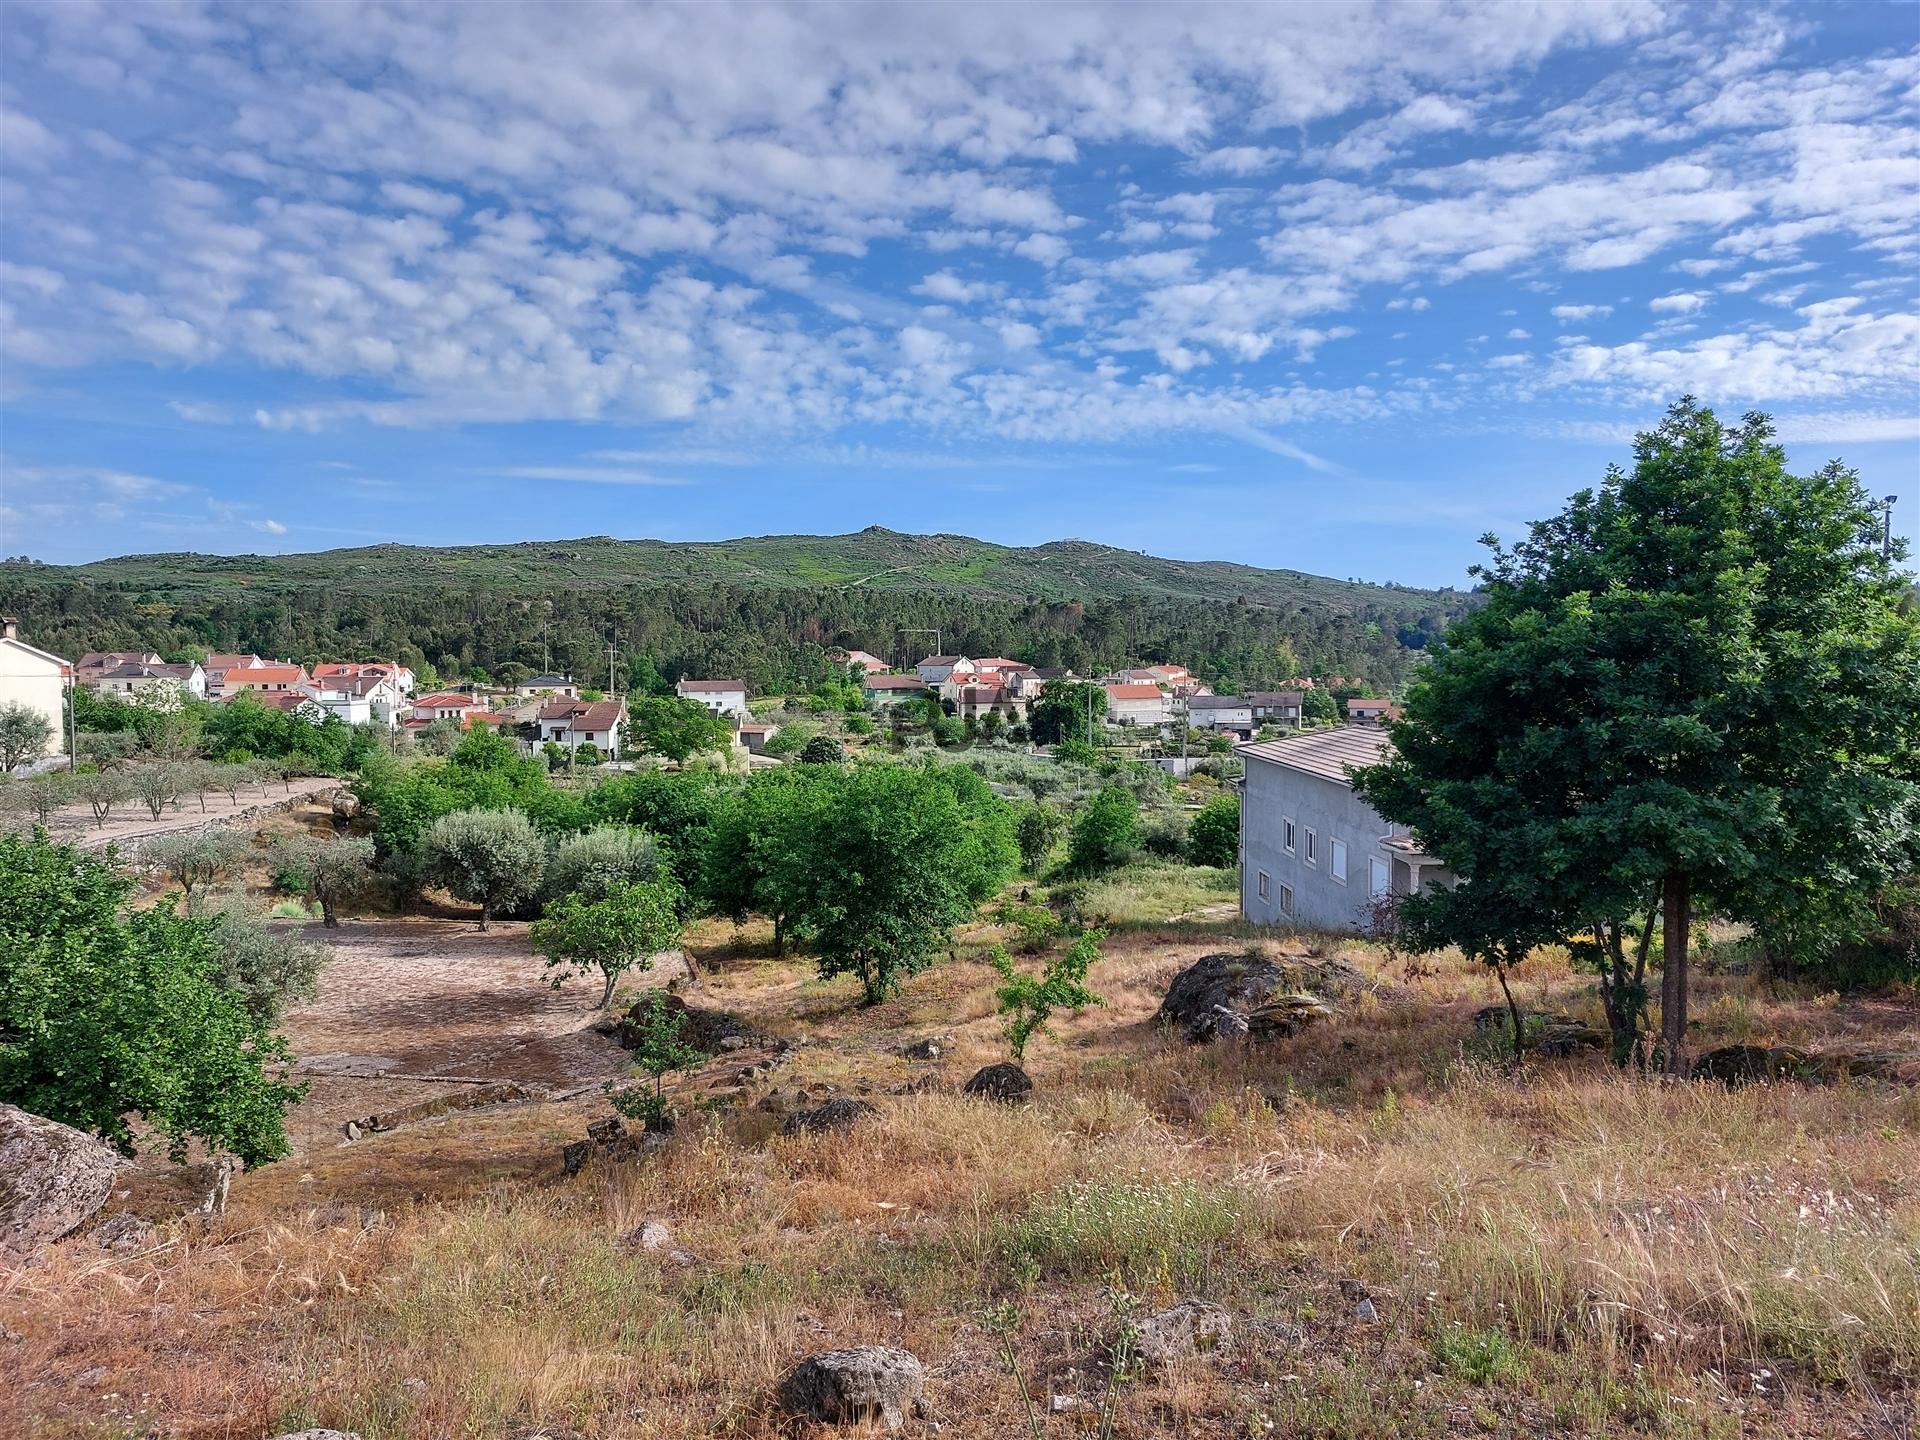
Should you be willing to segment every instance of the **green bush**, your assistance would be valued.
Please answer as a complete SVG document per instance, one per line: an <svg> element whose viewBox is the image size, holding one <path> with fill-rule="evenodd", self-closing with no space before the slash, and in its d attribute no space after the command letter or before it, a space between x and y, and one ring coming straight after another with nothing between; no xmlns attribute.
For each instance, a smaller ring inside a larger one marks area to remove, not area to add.
<svg viewBox="0 0 1920 1440"><path fill-rule="evenodd" d="M1443 1371L1477 1385L1485 1385L1495 1380L1509 1378L1517 1374L1520 1369L1508 1338L1499 1332L1466 1330L1456 1324L1440 1330L1433 1337L1431 1349L1436 1366Z"/></svg>
<svg viewBox="0 0 1920 1440"><path fill-rule="evenodd" d="M1118 867L1139 850L1143 839L1139 818L1138 803L1128 789L1115 785L1100 791L1074 821L1069 848L1071 869L1082 874L1091 874Z"/></svg>
<svg viewBox="0 0 1920 1440"><path fill-rule="evenodd" d="M1188 836L1188 858L1193 864L1229 868L1238 863L1240 815L1239 802L1234 794L1221 794L1207 801L1192 821Z"/></svg>
<svg viewBox="0 0 1920 1440"><path fill-rule="evenodd" d="M468 809L441 816L428 831L423 844L430 876L458 899L480 905L479 929L486 930L492 916L538 895L547 851L526 815L520 811Z"/></svg>
<svg viewBox="0 0 1920 1440"><path fill-rule="evenodd" d="M661 878L661 857L655 839L644 830L628 824L602 824L560 840L554 850L544 878L543 893L550 898L573 893L591 901L603 898L614 884L651 883Z"/></svg>

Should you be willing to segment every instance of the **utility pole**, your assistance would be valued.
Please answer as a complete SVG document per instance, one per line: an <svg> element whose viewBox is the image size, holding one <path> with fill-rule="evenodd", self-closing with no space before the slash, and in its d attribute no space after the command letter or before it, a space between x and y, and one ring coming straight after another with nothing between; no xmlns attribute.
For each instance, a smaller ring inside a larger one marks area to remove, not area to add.
<svg viewBox="0 0 1920 1440"><path fill-rule="evenodd" d="M1883 507L1883 560L1890 560L1891 554L1892 526L1893 510L1899 496L1895 495L1884 496Z"/></svg>
<svg viewBox="0 0 1920 1440"><path fill-rule="evenodd" d="M609 680L607 690L608 696L616 695L615 682L615 668L616 646L615 642L610 641L608 648Z"/></svg>

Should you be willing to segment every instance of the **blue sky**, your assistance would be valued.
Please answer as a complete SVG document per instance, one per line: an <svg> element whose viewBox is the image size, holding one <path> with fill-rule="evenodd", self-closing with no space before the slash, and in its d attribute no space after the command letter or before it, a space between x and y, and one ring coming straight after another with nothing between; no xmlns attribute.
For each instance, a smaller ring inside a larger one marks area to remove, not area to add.
<svg viewBox="0 0 1920 1440"><path fill-rule="evenodd" d="M1771 410L1798 466L1843 456L1878 493L1901 493L1895 528L1912 537L1920 507L1920 11L1910 4L1694 7L1625 0L1570 4L753 6L22 4L0 11L0 548L58 562L153 550L268 551L609 534L685 539L886 525L1032 543L1073 535L1166 554L1417 583L1460 583L1486 529L1509 535L1626 456L1631 435L1687 390L1727 412Z"/></svg>

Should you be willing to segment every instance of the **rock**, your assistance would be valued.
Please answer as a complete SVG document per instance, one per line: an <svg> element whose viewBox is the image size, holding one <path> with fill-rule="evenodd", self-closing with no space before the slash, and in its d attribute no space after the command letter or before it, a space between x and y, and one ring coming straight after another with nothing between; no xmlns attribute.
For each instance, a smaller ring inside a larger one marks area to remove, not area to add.
<svg viewBox="0 0 1920 1440"><path fill-rule="evenodd" d="M821 1133L847 1130L862 1119L877 1113L876 1107L866 1100L841 1097L832 1099L816 1107L797 1111L788 1117L782 1127L784 1134L790 1136L805 1133Z"/></svg>
<svg viewBox="0 0 1920 1440"><path fill-rule="evenodd" d="M679 1245L673 1231L664 1222L648 1220L618 1241L621 1248L659 1257L683 1268L689 1268L698 1263L698 1257Z"/></svg>
<svg viewBox="0 0 1920 1440"><path fill-rule="evenodd" d="M945 1049L944 1042L938 1037L928 1037L904 1046L899 1052L905 1059L923 1061L936 1061L940 1059Z"/></svg>
<svg viewBox="0 0 1920 1440"><path fill-rule="evenodd" d="M1010 1062L1000 1062L982 1068L963 1085L963 1094L988 1099L1005 1104L1021 1104L1029 1100L1034 1088L1032 1080L1021 1067Z"/></svg>
<svg viewBox="0 0 1920 1440"><path fill-rule="evenodd" d="M312 1429L298 1432L289 1432L273 1438L273 1440L361 1440L361 1436L356 1432L349 1432L331 1429Z"/></svg>
<svg viewBox="0 0 1920 1440"><path fill-rule="evenodd" d="M1204 1300L1187 1299L1135 1323L1135 1352L1148 1365L1165 1366L1186 1358L1219 1350L1231 1339L1233 1318L1222 1308Z"/></svg>
<svg viewBox="0 0 1920 1440"><path fill-rule="evenodd" d="M626 1132L625 1125L619 1116L607 1116L592 1122L586 1128L587 1138L594 1143L602 1146L611 1145L625 1138Z"/></svg>
<svg viewBox="0 0 1920 1440"><path fill-rule="evenodd" d="M1066 1413L1076 1408L1079 1402L1076 1397L1056 1394L1051 1396L1048 1403L1048 1413L1056 1415Z"/></svg>
<svg viewBox="0 0 1920 1440"><path fill-rule="evenodd" d="M1813 1053L1804 1057L1802 1069L1810 1077L1829 1082L1864 1078L1911 1085L1920 1084L1920 1051L1875 1050L1853 1047L1842 1047Z"/></svg>
<svg viewBox="0 0 1920 1440"><path fill-rule="evenodd" d="M667 1015L680 1017L680 1037L707 1057L718 1053L729 1037L741 1041L742 1047L756 1043L759 1037L736 1015L694 1006L678 993L656 989L647 991L631 1008L612 1025L610 1032L624 1049L633 1049L638 1043L654 997L658 996Z"/></svg>
<svg viewBox="0 0 1920 1440"><path fill-rule="evenodd" d="M334 790L330 802L330 809L332 814L342 819L350 820L358 815L360 808L359 797L345 787Z"/></svg>
<svg viewBox="0 0 1920 1440"><path fill-rule="evenodd" d="M1363 1297L1353 1306L1352 1317L1356 1323L1373 1324L1380 1322L1380 1313L1374 1301L1368 1297Z"/></svg>
<svg viewBox="0 0 1920 1440"><path fill-rule="evenodd" d="M1338 1014L1367 990L1378 988L1352 967L1339 960L1221 953L1202 957L1175 976L1156 1018L1180 1031L1193 1043L1243 1036L1255 1040L1288 1035L1303 1026Z"/></svg>
<svg viewBox="0 0 1920 1440"><path fill-rule="evenodd" d="M150 1222L130 1214L122 1213L106 1220L91 1232L91 1237L100 1248L117 1253L133 1253L149 1248L156 1240L156 1229Z"/></svg>
<svg viewBox="0 0 1920 1440"><path fill-rule="evenodd" d="M721 1038L718 1049L725 1052L733 1052L748 1048L750 1043L743 1035L726 1035Z"/></svg>
<svg viewBox="0 0 1920 1440"><path fill-rule="evenodd" d="M104 1365L94 1365L81 1370L74 1378L74 1383L80 1386L91 1388L97 1387L107 1379L109 1372Z"/></svg>
<svg viewBox="0 0 1920 1440"><path fill-rule="evenodd" d="M1553 1058L1561 1058L1586 1050L1600 1050L1609 1048L1612 1042L1609 1031L1577 1021L1556 1021L1545 1026L1532 1037L1531 1046L1540 1055Z"/></svg>
<svg viewBox="0 0 1920 1440"><path fill-rule="evenodd" d="M24 1338L21 1333L4 1324L0 1324L0 1343L11 1344L23 1344Z"/></svg>
<svg viewBox="0 0 1920 1440"><path fill-rule="evenodd" d="M936 1075L930 1072L921 1075L916 1079L889 1088L885 1093L895 1096L903 1096L930 1093L940 1088L940 1082Z"/></svg>
<svg viewBox="0 0 1920 1440"><path fill-rule="evenodd" d="M889 1430L899 1430L924 1392L925 1373L920 1361L908 1351L888 1346L863 1346L828 1351L805 1360L782 1380L776 1394L781 1407L795 1415L831 1423L852 1423L879 1418Z"/></svg>
<svg viewBox="0 0 1920 1440"><path fill-rule="evenodd" d="M1695 1061L1691 1077L1697 1080L1715 1080L1731 1087L1797 1078L1808 1060L1806 1053L1791 1047L1768 1047L1752 1045L1730 1045L1705 1052Z"/></svg>
<svg viewBox="0 0 1920 1440"><path fill-rule="evenodd" d="M346 1141L351 1142L359 1140L364 1133L358 1123L350 1120L344 1123L341 1128L343 1137Z"/></svg>
<svg viewBox="0 0 1920 1440"><path fill-rule="evenodd" d="M31 1253L71 1233L99 1210L109 1197L122 1160L112 1146L81 1131L8 1105L0 1105L0 1248Z"/></svg>
<svg viewBox="0 0 1920 1440"><path fill-rule="evenodd" d="M592 1153L594 1147L592 1141L584 1141L569 1142L563 1149L561 1155L562 1172L564 1176L571 1177L579 1173Z"/></svg>

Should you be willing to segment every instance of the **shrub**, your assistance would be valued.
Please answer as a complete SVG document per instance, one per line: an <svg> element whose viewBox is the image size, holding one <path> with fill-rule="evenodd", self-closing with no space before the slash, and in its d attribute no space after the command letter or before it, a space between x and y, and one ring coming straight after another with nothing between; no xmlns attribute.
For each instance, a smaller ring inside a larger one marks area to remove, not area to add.
<svg viewBox="0 0 1920 1440"><path fill-rule="evenodd" d="M1172 809L1159 809L1149 812L1142 824L1141 847L1146 853L1167 859L1178 860L1186 858L1189 822L1184 811Z"/></svg>
<svg viewBox="0 0 1920 1440"><path fill-rule="evenodd" d="M1117 867L1133 855L1140 847L1142 839L1137 802L1129 791L1119 786L1109 786L1094 797L1074 822L1069 849L1071 868L1080 873L1089 874Z"/></svg>
<svg viewBox="0 0 1920 1440"><path fill-rule="evenodd" d="M686 1011L671 1008L664 995L656 990L648 996L637 1023L629 1023L636 1069L652 1078L652 1089L630 1090L613 1096L613 1105L620 1114L643 1121L649 1129L661 1129L667 1113L662 1089L665 1076L698 1064L706 1056L685 1038Z"/></svg>
<svg viewBox="0 0 1920 1440"><path fill-rule="evenodd" d="M216 972L221 982L241 997L251 1015L261 1022L275 1022L289 1002L310 999L317 993L318 976L328 957L324 948L303 941L297 934L266 925L246 911L244 902L235 896L217 915L219 950Z"/></svg>
<svg viewBox="0 0 1920 1440"><path fill-rule="evenodd" d="M800 764L838 764L846 758L842 746L829 736L822 734L808 740L798 756Z"/></svg>
<svg viewBox="0 0 1920 1440"><path fill-rule="evenodd" d="M1033 804L1022 809L1018 822L1017 837L1024 868L1031 873L1041 869L1066 828L1066 819L1058 810L1039 804Z"/></svg>
<svg viewBox="0 0 1920 1440"><path fill-rule="evenodd" d="M590 901L602 899L615 884L650 883L662 878L660 852L653 836L636 826L625 824L603 824L561 840L554 852L545 876L544 893L550 897L573 894Z"/></svg>
<svg viewBox="0 0 1920 1440"><path fill-rule="evenodd" d="M1188 857L1192 864L1229 868L1237 864L1238 858L1240 815L1238 798L1231 794L1221 794L1209 800L1193 819L1188 835Z"/></svg>
<svg viewBox="0 0 1920 1440"><path fill-rule="evenodd" d="M996 992L998 1013L1007 1017L1006 1031L1015 1064L1023 1062L1026 1045L1036 1033L1047 1034L1046 1024L1055 1010L1064 1008L1076 1015L1104 1001L1085 984L1092 964L1100 958L1098 946L1105 932L1092 930L1081 933L1066 950L1049 958L1038 978L1019 972L1004 948L996 947L990 960L1003 982Z"/></svg>
<svg viewBox="0 0 1920 1440"><path fill-rule="evenodd" d="M1001 1234L1003 1252L1014 1267L1078 1278L1097 1278L1116 1273L1129 1288L1139 1290L1170 1286L1189 1288L1202 1285L1220 1248L1233 1237L1243 1219L1234 1193L1188 1180L1157 1181L1082 1182L1061 1187L1038 1197L1024 1216L1005 1225Z"/></svg>
<svg viewBox="0 0 1920 1440"><path fill-rule="evenodd" d="M238 863L251 849L248 839L238 832L223 828L198 832L182 832L156 837L139 847L138 860L144 868L162 873L180 885L188 913L193 913L195 887L208 888L217 875Z"/></svg>
<svg viewBox="0 0 1920 1440"><path fill-rule="evenodd" d="M1471 1331L1454 1324L1439 1331L1433 1337L1431 1349L1435 1364L1443 1371L1479 1385L1514 1376L1520 1370L1507 1336L1491 1331Z"/></svg>

